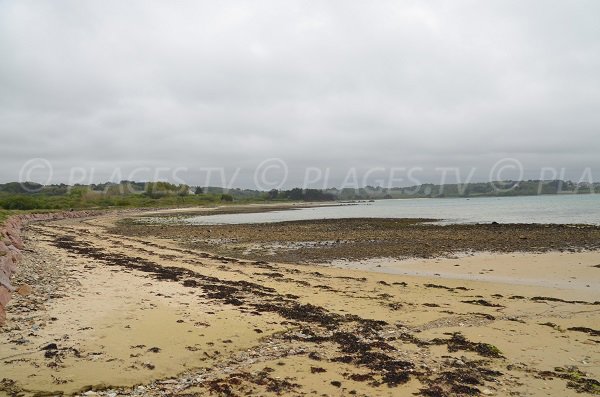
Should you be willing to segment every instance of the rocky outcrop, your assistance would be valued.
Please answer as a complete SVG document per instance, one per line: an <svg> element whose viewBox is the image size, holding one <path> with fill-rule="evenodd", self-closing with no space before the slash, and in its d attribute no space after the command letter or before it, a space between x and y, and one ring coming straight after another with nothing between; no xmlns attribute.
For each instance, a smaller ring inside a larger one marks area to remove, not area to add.
<svg viewBox="0 0 600 397"><path fill-rule="evenodd" d="M21 237L21 231L24 226L31 222L55 220L70 218L78 218L97 215L99 211L73 211L71 212L63 212L39 214L30 214L18 215L8 218L0 227L0 325L3 325L6 319L6 313L5 308L13 292L18 291L10 282L11 277L17 270L17 266L22 256L21 252L24 247L23 241ZM20 290L26 292L26 287Z"/></svg>

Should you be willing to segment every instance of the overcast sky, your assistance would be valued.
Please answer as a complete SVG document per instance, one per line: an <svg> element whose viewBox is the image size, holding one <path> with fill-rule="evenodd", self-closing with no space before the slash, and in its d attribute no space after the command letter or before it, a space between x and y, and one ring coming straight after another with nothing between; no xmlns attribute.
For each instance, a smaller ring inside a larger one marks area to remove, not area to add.
<svg viewBox="0 0 600 397"><path fill-rule="evenodd" d="M487 179L495 163L508 156L523 164L523 178L538 179L544 167L565 168L565 178L579 180L586 171L600 181L600 1L508 1L198 1L0 1L0 182L16 180L28 159L45 158L53 168L53 182L66 182L71 174L99 181L129 176L136 167L149 167L163 179L182 179L191 184L204 184L203 168L224 166L227 180L240 168L234 185L251 187L255 166L272 157L284 161L290 173L286 185L299 184L308 166L330 171L330 185L340 184L355 166L359 179L371 166L385 169L374 173L381 178L393 168L419 167L412 177L437 183L444 167L460 167L462 180L474 169L474 179ZM276 178L276 168L267 166L265 181ZM25 174L44 183L44 173ZM135 175L139 179L150 179L142 171Z"/></svg>

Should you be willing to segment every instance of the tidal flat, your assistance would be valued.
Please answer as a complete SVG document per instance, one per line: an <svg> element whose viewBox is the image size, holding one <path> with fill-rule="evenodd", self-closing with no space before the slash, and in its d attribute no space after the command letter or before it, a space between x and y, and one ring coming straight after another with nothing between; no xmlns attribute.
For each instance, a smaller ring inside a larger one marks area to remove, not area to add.
<svg viewBox="0 0 600 397"><path fill-rule="evenodd" d="M388 219L323 220L251 225L192 225L139 223L136 218L148 213L115 214L31 224L24 232L26 250L16 282L32 285L32 295L15 297L7 307L9 321L0 333L0 394L11 395L205 395L228 396L257 395L457 396L466 395L566 396L600 394L599 292L596 287L600 276L600 228L581 225L432 225L426 220ZM501 277L526 278L543 271L556 279L574 277L576 286L508 282ZM455 277L451 274L479 274L480 278Z"/></svg>

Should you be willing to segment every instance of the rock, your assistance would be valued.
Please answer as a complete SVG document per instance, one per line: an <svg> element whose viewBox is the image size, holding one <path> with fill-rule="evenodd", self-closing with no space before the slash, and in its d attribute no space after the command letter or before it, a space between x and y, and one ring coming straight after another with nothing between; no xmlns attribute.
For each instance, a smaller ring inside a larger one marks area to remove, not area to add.
<svg viewBox="0 0 600 397"><path fill-rule="evenodd" d="M28 214L12 216L5 221L0 227L0 326L4 324L6 320L5 306L10 298L10 292L15 290L10 283L11 275L17 271L17 264L22 258L21 252L24 248L24 244L20 234L23 225L31 222L47 220L55 220L69 218L79 218L91 216L100 213L97 211L74 211L72 212L61 212L41 214ZM31 287L27 286L18 292L23 296L32 293ZM32 276L33 280L38 277Z"/></svg>
<svg viewBox="0 0 600 397"><path fill-rule="evenodd" d="M298 332L293 335L301 339L311 339L312 337L312 336L301 333L302 332Z"/></svg>
<svg viewBox="0 0 600 397"><path fill-rule="evenodd" d="M6 307L6 305L11 298L11 294L9 290L5 287L4 286L0 286L0 307Z"/></svg>
<svg viewBox="0 0 600 397"><path fill-rule="evenodd" d="M7 247L6 251L1 251L1 247L0 249L0 253L4 252L4 255L0 255L0 271L1 271L10 276L10 275L16 271L16 264L11 253L9 249Z"/></svg>
<svg viewBox="0 0 600 397"><path fill-rule="evenodd" d="M51 358L55 357L58 353L58 351L56 350L46 350L44 354L44 357L47 358Z"/></svg>
<svg viewBox="0 0 600 397"><path fill-rule="evenodd" d="M150 362L144 362L143 365L146 369L153 370L155 369L155 365Z"/></svg>
<svg viewBox="0 0 600 397"><path fill-rule="evenodd" d="M17 289L17 293L22 296L26 296L31 294L33 292L33 288L27 284L23 284Z"/></svg>
<svg viewBox="0 0 600 397"><path fill-rule="evenodd" d="M9 269L5 268L4 269L0 269L0 286L2 286L6 288L6 289L10 291L14 291L14 287L12 286L10 282L10 278L9 278L12 273Z"/></svg>

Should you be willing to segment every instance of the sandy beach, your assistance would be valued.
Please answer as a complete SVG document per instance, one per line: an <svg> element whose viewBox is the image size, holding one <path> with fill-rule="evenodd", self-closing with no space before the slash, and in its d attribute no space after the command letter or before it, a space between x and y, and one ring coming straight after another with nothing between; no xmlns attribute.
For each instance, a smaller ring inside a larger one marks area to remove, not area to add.
<svg viewBox="0 0 600 397"><path fill-rule="evenodd" d="M571 250L545 250L538 252L474 251L462 254L426 251L427 258L339 258L311 264L229 255L192 244L190 233L164 225L122 227L122 216L109 215L30 224L24 232L25 247L19 273L13 278L14 285L27 284L33 288L31 295L14 297L7 307L8 322L0 332L0 395L212 395L221 396L266 395L394 396L403 395L446 396L465 395L568 396L600 394L600 252L588 246L597 242L594 231L569 232ZM559 247L565 240L551 242Z"/></svg>
<svg viewBox="0 0 600 397"><path fill-rule="evenodd" d="M215 1L34 1L0 0L0 397L576 397L600 394L600 0L564 1Z"/></svg>

